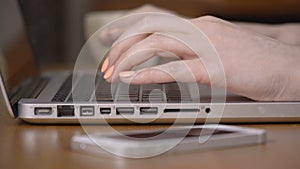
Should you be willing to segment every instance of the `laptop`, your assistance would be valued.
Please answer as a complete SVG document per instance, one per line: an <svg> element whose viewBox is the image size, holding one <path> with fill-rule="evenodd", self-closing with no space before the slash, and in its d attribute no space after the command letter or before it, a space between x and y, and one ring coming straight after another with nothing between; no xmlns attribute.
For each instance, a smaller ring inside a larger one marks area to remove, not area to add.
<svg viewBox="0 0 300 169"><path fill-rule="evenodd" d="M18 29L12 32L13 27L8 23L1 33L0 59L1 67L0 85L2 97L4 101L8 111L13 118L18 118L31 123L40 123L44 124L57 123L111 123L172 123L176 122L185 123L202 123L207 122L216 123L220 122L224 123L263 122L300 122L300 102L258 102L236 95L225 92L217 88L212 96L211 91L213 90L209 87L193 83L176 83L137 85L130 85L122 83L111 84L106 82L100 72L93 76L84 71L78 72L75 75L73 71L64 71L40 72L36 61L30 46L29 40L23 25L23 21L16 1L10 1L10 6L16 14L13 23L18 25ZM91 90L86 89L86 83L92 80L95 87ZM7 21L4 14L0 23ZM76 90L76 96L73 94Z"/></svg>

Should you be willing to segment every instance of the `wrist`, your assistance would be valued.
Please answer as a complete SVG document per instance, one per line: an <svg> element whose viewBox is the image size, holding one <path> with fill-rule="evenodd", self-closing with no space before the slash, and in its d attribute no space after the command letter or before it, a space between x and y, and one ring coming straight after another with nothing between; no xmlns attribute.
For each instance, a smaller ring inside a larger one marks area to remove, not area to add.
<svg viewBox="0 0 300 169"><path fill-rule="evenodd" d="M288 80L285 82L286 86L282 86L284 91L285 91L283 95L282 96L282 100L287 101L300 101L300 66L299 68L300 62L300 48L298 47L293 46L291 52L291 58L289 59L289 63L288 65L284 65L283 68L285 71L284 76L288 77L284 79Z"/></svg>

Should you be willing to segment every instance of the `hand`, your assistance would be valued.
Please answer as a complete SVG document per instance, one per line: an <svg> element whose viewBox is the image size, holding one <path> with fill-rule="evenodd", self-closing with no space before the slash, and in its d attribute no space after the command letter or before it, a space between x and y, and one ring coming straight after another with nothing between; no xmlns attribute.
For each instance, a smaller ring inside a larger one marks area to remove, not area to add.
<svg viewBox="0 0 300 169"><path fill-rule="evenodd" d="M104 78L111 82L116 81L112 77L119 74L120 80L124 82L137 84L170 82L175 80L175 76L177 80L186 82L192 80L187 74L192 74L196 78L197 82L209 85L212 79L216 79L213 85L219 87L225 88L230 92L238 94L256 100L279 100L283 101L290 100L300 100L300 91L299 86L300 80L300 70L296 67L300 64L299 47L284 44L278 41L220 19L213 17L207 16L189 20L189 21L201 30L208 38L214 46L219 55L224 68L226 79L226 86L218 85L218 79L224 74L219 70L209 75L202 60L209 60L210 56L206 55L201 59L186 46L174 39L158 34L160 28L156 26L156 31L146 35L139 35L125 40L113 46L105 63L102 68L105 73ZM133 67L156 55L164 57L171 57L170 53L161 51L167 51L180 57L181 60L157 66L136 71L129 71ZM209 65L214 66L215 62L210 62ZM136 29L131 26L131 30Z"/></svg>
<svg viewBox="0 0 300 169"><path fill-rule="evenodd" d="M290 44L293 45L300 45L300 25L299 23L277 24L278 25L272 24L251 23L241 22L236 22L234 23L238 25L261 34L278 40L284 43ZM122 23L120 24L114 25L109 27L102 31L101 30L100 38L101 42L106 46L111 46L116 39L133 23ZM146 12L152 12L167 13L179 16L179 17L186 18L185 16L180 15L173 11L165 9L150 4L146 4L144 5L139 7L131 10L127 13L124 15L131 15Z"/></svg>
<svg viewBox="0 0 300 169"><path fill-rule="evenodd" d="M118 22L118 24L111 25L100 33L99 38L100 36L100 41L106 46L111 46L116 39L129 27L135 23L131 23L125 22L127 23ZM166 13L170 14L177 15L176 12L161 8L158 7L150 4L146 4L144 5L139 7L131 10L123 16L125 16L132 15L147 12L153 12ZM134 21L131 22L135 22L135 19Z"/></svg>

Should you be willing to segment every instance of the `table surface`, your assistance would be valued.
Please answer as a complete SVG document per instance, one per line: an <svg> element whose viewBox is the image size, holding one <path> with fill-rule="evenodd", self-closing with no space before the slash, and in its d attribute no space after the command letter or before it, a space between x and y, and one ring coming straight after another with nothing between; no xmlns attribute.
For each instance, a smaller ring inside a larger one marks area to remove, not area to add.
<svg viewBox="0 0 300 169"><path fill-rule="evenodd" d="M70 140L72 136L85 133L81 125L34 125L23 122L20 120L15 120L11 118L2 103L0 105L0 133L1 137L0 146L0 168L5 169L18 168L41 168L45 169L62 168L66 169L71 168L86 168L90 169L95 168L108 169L119 168L117 169L126 168L130 169L137 168L170 168L174 169L179 168L203 168L207 169L212 168L228 168L232 169L237 168L265 168L279 169L286 168L300 168L300 124L255 124L241 125L245 126L264 129L267 131L267 142L263 145L257 145L209 150L175 154L164 154L152 158L142 159L131 159L112 156L95 156L71 150L70 145ZM163 127L168 127L161 125L114 125L113 127L120 130L147 129ZM106 131L110 126L99 125L89 127L95 127L100 131Z"/></svg>

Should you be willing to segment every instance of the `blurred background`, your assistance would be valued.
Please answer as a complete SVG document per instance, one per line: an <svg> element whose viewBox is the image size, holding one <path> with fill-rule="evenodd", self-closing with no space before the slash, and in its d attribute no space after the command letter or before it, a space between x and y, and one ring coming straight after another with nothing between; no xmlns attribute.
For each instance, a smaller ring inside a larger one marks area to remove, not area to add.
<svg viewBox="0 0 300 169"><path fill-rule="evenodd" d="M164 8L178 12L180 14L192 17L196 17L207 14L216 16L230 20L254 22L271 23L296 22L300 21L300 0L19 0L20 2L31 44L33 48L33 53L37 56L38 63L43 64L66 63L70 64L74 63L83 44L90 34L101 24L97 23L97 17L104 19L109 17L106 12L116 11L132 9L148 3ZM118 15L112 15L115 17Z"/></svg>

